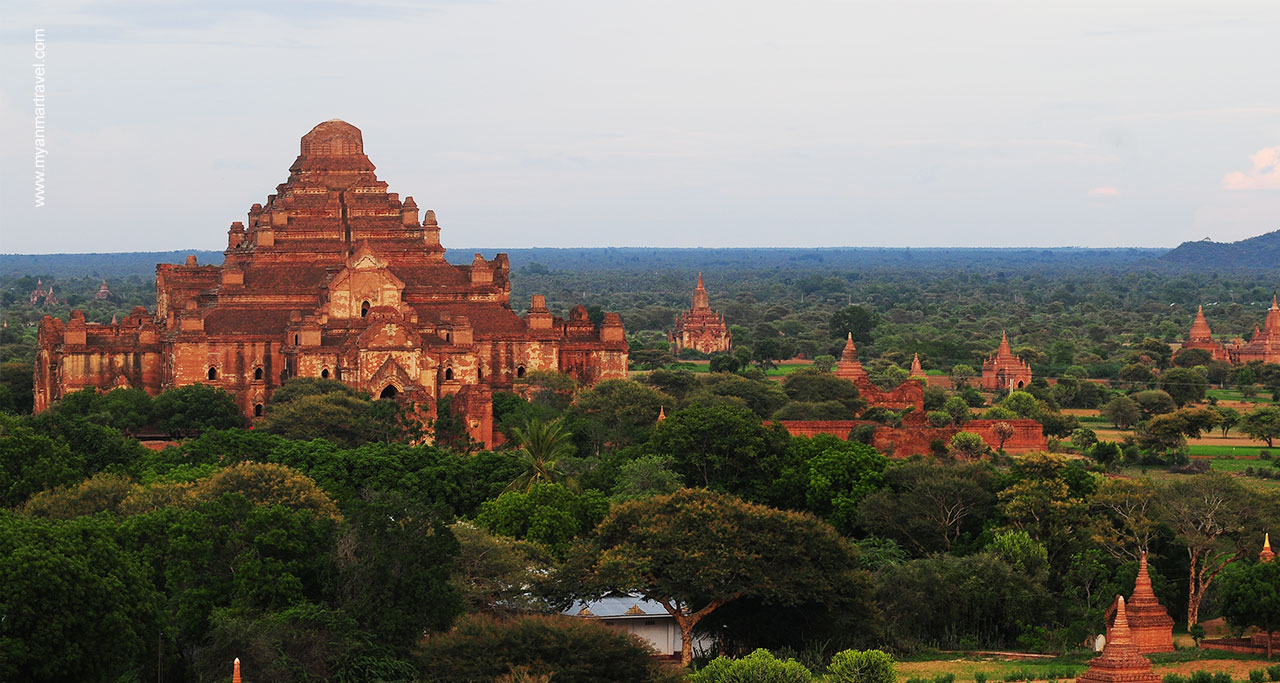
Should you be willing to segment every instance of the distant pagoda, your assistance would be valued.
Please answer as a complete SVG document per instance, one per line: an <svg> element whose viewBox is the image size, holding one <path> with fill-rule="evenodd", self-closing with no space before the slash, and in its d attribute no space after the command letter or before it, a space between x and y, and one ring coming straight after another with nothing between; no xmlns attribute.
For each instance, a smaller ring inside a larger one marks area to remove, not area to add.
<svg viewBox="0 0 1280 683"><path fill-rule="evenodd" d="M704 353L728 352L731 348L732 336L722 316L714 312L709 305L709 297L703 283L702 274L699 273L695 290L693 296L691 309L677 315L673 331L669 335L669 342L677 353L685 349L692 349Z"/></svg>
<svg viewBox="0 0 1280 683"><path fill-rule="evenodd" d="M985 360L982 369L981 385L984 390L988 391L1011 390L1021 390L1031 383L1032 373L1030 366L1012 352L1006 333L1002 332L1002 339L996 352Z"/></svg>
<svg viewBox="0 0 1280 683"><path fill-rule="evenodd" d="M1117 596L1115 606L1115 621L1100 656L1090 661L1087 670L1076 679L1077 683L1158 683L1161 679L1153 671L1151 662L1143 655L1135 643L1127 618L1124 597Z"/></svg>

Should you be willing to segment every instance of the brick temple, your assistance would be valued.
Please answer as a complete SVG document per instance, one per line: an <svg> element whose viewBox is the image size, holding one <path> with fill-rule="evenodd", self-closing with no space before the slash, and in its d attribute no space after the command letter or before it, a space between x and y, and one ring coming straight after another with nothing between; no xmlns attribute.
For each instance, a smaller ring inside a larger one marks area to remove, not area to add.
<svg viewBox="0 0 1280 683"><path fill-rule="evenodd" d="M1029 385L1032 379L1032 372L1030 366L1012 352L1006 334L1002 332L1001 341L996 352L985 360L982 367L981 382L982 389L987 391L1014 390L1019 390Z"/></svg>
<svg viewBox="0 0 1280 683"><path fill-rule="evenodd" d="M1140 556L1139 569L1135 583L1135 587L1128 604L1127 618L1133 642L1140 652L1144 654L1175 651L1172 636L1173 620L1155 596L1150 579L1146 552Z"/></svg>
<svg viewBox="0 0 1280 683"><path fill-rule="evenodd" d="M675 353L688 348L704 353L728 352L731 348L732 337L722 315L715 313L710 307L708 294L704 286L702 274L699 273L693 296L691 309L677 314L673 331L669 333L669 341Z"/></svg>
<svg viewBox="0 0 1280 683"><path fill-rule="evenodd" d="M1142 654L1135 643L1128 622L1124 597L1117 596L1115 606L1115 621L1100 656L1090 661L1087 670L1076 679L1076 683L1159 683L1160 677L1154 673L1151 662Z"/></svg>
<svg viewBox="0 0 1280 683"><path fill-rule="evenodd" d="M232 394L247 417L261 416L273 390L291 377L332 378L380 398L410 401L426 416L434 416L438 401L450 395L474 439L492 445L492 391L511 389L528 371L549 370L569 373L587 386L605 378L626 378L628 349L620 316L608 312L598 328L580 305L565 320L550 313L542 296L534 296L527 314L518 316L510 306L510 266L505 253L488 260L477 254L469 265L448 264L434 211L421 215L413 198L390 193L364 152L361 130L333 119L318 125L301 138L300 154L275 192L249 210L247 223L232 222L222 265L200 265L192 255L184 265L162 264L157 267L155 312L139 307L122 320L108 324L86 323L83 311L74 311L66 322L47 316L40 323L35 378L35 412L41 412L68 393L85 388L136 387L152 394L197 382L221 387Z"/></svg>
<svg viewBox="0 0 1280 683"><path fill-rule="evenodd" d="M1210 353L1212 359L1237 364L1244 364L1255 361L1265 363L1280 363L1280 304L1273 293L1273 302L1265 317L1261 327L1256 326L1248 342L1239 336L1225 343L1215 339L1203 312L1203 306L1199 307L1188 336L1187 341L1182 344L1181 349L1201 349Z"/></svg>

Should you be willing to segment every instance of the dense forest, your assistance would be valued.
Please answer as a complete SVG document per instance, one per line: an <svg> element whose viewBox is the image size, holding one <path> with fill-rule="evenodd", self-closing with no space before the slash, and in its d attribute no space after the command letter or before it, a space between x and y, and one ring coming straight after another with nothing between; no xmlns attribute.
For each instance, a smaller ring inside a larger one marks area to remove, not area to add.
<svg viewBox="0 0 1280 683"><path fill-rule="evenodd" d="M1221 616L1237 631L1262 622L1254 587L1261 535L1280 526L1272 453L1253 445L1249 473L1197 467L1187 441L1217 430L1280 439L1280 365L1227 366L1175 347L1201 303L1216 333L1249 335L1269 304L1280 270L1187 271L1133 250L638 250L513 251L514 307L540 291L562 315L574 303L621 312L630 336L635 376L586 387L559 373L533 372L493 402L504 444L491 453L475 445L445 399L435 420L328 380L294 378L274 393L252 430L223 391L198 384L151 396L129 389L71 394L42 415L29 415L35 322L80 307L96 322L154 303L154 286L146 270L45 271L0 275L4 314L0 354L0 680L221 681L237 656L251 681L676 681L685 672L653 661L639 641L587 620L558 617L577 602L617 593L671 605L685 634L702 634L728 657L768 668L792 665L839 682L850 663L938 650L1073 651L1101 630L1113 596L1131 591L1141 553L1149 552L1155 593L1182 630ZM912 353L954 380L924 390L930 425L963 424L976 417L1036 419L1051 437L1050 452L1011 456L962 431L927 457L895 458L870 446L865 428L843 437L791 437L775 418L860 418L899 425L904 415L867 405L855 386L828 371L847 334L853 334L874 381L888 387L903 381ZM664 335L700 272L733 331L736 351L696 366L671 356ZM1038 376L1025 391L982 393L966 384L1004 329ZM688 650L696 681L726 681L712 655ZM32 306L28 296L39 280L65 302ZM782 375L777 363L798 353L818 362ZM113 295L93 298L105 278Z"/></svg>

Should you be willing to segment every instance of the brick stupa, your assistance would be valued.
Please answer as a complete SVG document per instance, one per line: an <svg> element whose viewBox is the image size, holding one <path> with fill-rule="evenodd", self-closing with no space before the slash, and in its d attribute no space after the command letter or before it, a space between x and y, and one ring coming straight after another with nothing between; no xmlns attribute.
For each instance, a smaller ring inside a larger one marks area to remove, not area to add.
<svg viewBox="0 0 1280 683"><path fill-rule="evenodd" d="M723 317L712 310L709 303L709 296L703 284L702 274L699 273L690 311L679 313L675 321L674 329L669 335L669 341L676 352L686 349L693 349L703 353L727 352L731 349L732 337Z"/></svg>
<svg viewBox="0 0 1280 683"><path fill-rule="evenodd" d="M1115 621L1101 655L1090 662L1087 670L1076 679L1077 683L1159 683L1160 679L1154 672L1150 661L1146 659L1135 644L1126 613L1125 603L1122 596L1117 596L1115 607L1116 612Z"/></svg>
<svg viewBox="0 0 1280 683"><path fill-rule="evenodd" d="M1173 620L1159 603L1153 591L1148 570L1147 556L1145 551L1141 556L1134 590L1128 604L1128 622L1133 642L1141 653L1170 652L1174 651L1172 636Z"/></svg>
<svg viewBox="0 0 1280 683"><path fill-rule="evenodd" d="M927 376L923 368L917 352L914 356L909 374L909 377L919 379L927 379Z"/></svg>
<svg viewBox="0 0 1280 683"><path fill-rule="evenodd" d="M1263 547L1259 555L1259 561L1262 563L1268 563L1274 560L1275 554L1271 548L1269 540L1269 533L1264 535L1264 542Z"/></svg>
<svg viewBox="0 0 1280 683"><path fill-rule="evenodd" d="M840 359L837 364L834 374L838 377L849 380L861 386L869 383L869 378L858 358L857 350L850 333L848 337Z"/></svg>
<svg viewBox="0 0 1280 683"><path fill-rule="evenodd" d="M1015 355L1012 351L1006 334L1002 332L1002 339L996 352L985 360L983 364L981 382L982 388L988 391L1011 390L1020 390L1029 385L1032 379L1032 371L1028 364Z"/></svg>
<svg viewBox="0 0 1280 683"><path fill-rule="evenodd" d="M1190 329L1187 341L1182 345L1181 349L1200 349L1210 353L1213 360L1230 361L1228 349L1222 344L1214 339L1209 325L1204 315L1203 306L1199 306L1195 319Z"/></svg>

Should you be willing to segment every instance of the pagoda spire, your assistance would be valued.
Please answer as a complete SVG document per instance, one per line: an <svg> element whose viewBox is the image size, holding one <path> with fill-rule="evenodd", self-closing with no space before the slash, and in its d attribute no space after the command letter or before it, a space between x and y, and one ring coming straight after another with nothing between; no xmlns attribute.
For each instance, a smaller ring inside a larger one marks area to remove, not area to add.
<svg viewBox="0 0 1280 683"><path fill-rule="evenodd" d="M240 662L239 658L235 658L233 665L233 672L232 683L242 683L241 674L241 669Z"/></svg>
<svg viewBox="0 0 1280 683"><path fill-rule="evenodd" d="M1077 683L1158 683L1160 679L1153 671L1151 662L1142 655L1135 643L1129 626L1125 603L1123 596L1117 596L1115 606L1115 620L1104 647L1099 657L1089 662L1089 668L1077 678Z"/></svg>
<svg viewBox="0 0 1280 683"><path fill-rule="evenodd" d="M1269 533L1264 534L1264 542L1262 550L1259 555L1259 561L1264 563L1271 562L1275 557L1275 553L1272 551L1269 540Z"/></svg>
<svg viewBox="0 0 1280 683"><path fill-rule="evenodd" d="M1013 355L1007 337L1007 332L1002 329L1002 338L997 351L997 356L1006 356Z"/></svg>
<svg viewBox="0 0 1280 683"><path fill-rule="evenodd" d="M704 286L701 272L699 271L697 283L693 297L692 306L693 310L710 310L709 300L709 296Z"/></svg>
<svg viewBox="0 0 1280 683"><path fill-rule="evenodd" d="M660 412L656 422L660 422L659 423L666 419L665 410L665 406L660 405Z"/></svg>

